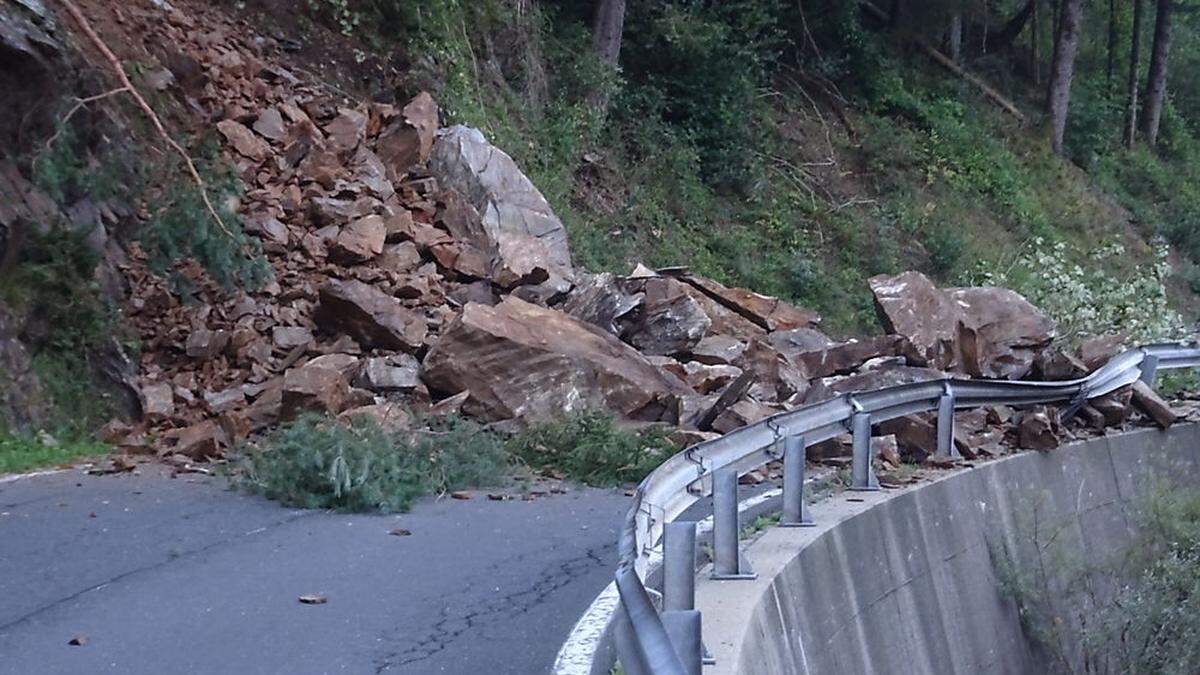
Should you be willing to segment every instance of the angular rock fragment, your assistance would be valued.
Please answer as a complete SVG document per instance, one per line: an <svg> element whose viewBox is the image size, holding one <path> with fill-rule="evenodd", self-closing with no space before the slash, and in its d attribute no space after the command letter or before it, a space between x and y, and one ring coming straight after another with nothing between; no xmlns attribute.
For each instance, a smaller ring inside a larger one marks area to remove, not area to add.
<svg viewBox="0 0 1200 675"><path fill-rule="evenodd" d="M1029 373L1038 354L1049 345L1055 334L1055 324L1021 296L1007 289L991 287L978 287L939 289L924 275L911 271L899 275L874 277L869 281L880 320L887 332L905 337L912 346L915 357L935 368L963 373L978 377L1017 379Z"/></svg>
<svg viewBox="0 0 1200 675"><path fill-rule="evenodd" d="M1057 411L1044 406L1036 406L1023 414L1018 425L1018 443L1021 448L1026 449L1045 451L1058 447L1061 443L1059 423Z"/></svg>
<svg viewBox="0 0 1200 675"><path fill-rule="evenodd" d="M738 363L747 348L747 343L732 337L721 335L713 335L700 340L690 351L689 356L691 360L710 365L726 365Z"/></svg>
<svg viewBox="0 0 1200 675"><path fill-rule="evenodd" d="M420 384L419 374L420 364L414 357L402 353L387 357L379 357L366 359L358 377L355 382L357 386L373 391L397 391L412 390Z"/></svg>
<svg viewBox="0 0 1200 675"><path fill-rule="evenodd" d="M1151 419L1161 428L1168 428L1177 420L1178 416L1168 403L1161 398L1151 387L1138 379L1131 387L1132 395L1132 403L1134 407Z"/></svg>
<svg viewBox="0 0 1200 675"><path fill-rule="evenodd" d="M697 345L706 334L712 321L704 312L700 304L685 291L682 284L674 279L660 277L634 282L643 297L636 322L622 333L623 339L643 353L657 355L669 355L688 351Z"/></svg>
<svg viewBox="0 0 1200 675"><path fill-rule="evenodd" d="M281 326L277 326L272 329L272 340L276 346L282 349L289 350L303 345L307 345L312 343L314 339L312 332L307 328L294 326L290 327Z"/></svg>
<svg viewBox="0 0 1200 675"><path fill-rule="evenodd" d="M284 374L280 414L282 420L290 420L304 412L313 412L337 414L343 410L350 395L349 384L340 372L335 370L318 366L307 365L302 367L290 369Z"/></svg>
<svg viewBox="0 0 1200 675"><path fill-rule="evenodd" d="M796 307L780 299L760 294L746 289L727 287L710 279L685 273L680 279L696 288L720 304L767 331L791 330L797 328L813 327L821 321L819 315L809 310Z"/></svg>
<svg viewBox="0 0 1200 675"><path fill-rule="evenodd" d="M427 92L421 92L405 106L400 116L381 132L374 148L387 169L389 179L396 183L414 166L425 162L433 146L438 126L438 108L432 97Z"/></svg>
<svg viewBox="0 0 1200 675"><path fill-rule="evenodd" d="M199 360L210 360L221 353L229 343L230 335L227 331L220 330L216 331L205 329L196 329L189 334L185 342L185 353L191 358Z"/></svg>
<svg viewBox="0 0 1200 675"><path fill-rule="evenodd" d="M371 215L353 221L341 229L329 247L330 258L344 264L356 264L368 261L383 252L386 233L383 217L376 215Z"/></svg>
<svg viewBox="0 0 1200 675"><path fill-rule="evenodd" d="M444 393L470 392L464 408L469 414L489 420L519 419L532 421L552 419L569 411L590 408L606 408L626 418L650 421L670 418L676 397L692 392L675 379L667 376L630 347L599 328L581 322L563 313L510 297L493 307L470 303L446 329L425 358L422 379L433 390Z"/></svg>
<svg viewBox="0 0 1200 675"><path fill-rule="evenodd" d="M427 331L426 323L423 318L407 308L397 299L361 282L332 279L319 289L319 303L313 315L319 327L335 332L344 332L366 347L400 350L415 350L421 348Z"/></svg>
<svg viewBox="0 0 1200 675"><path fill-rule="evenodd" d="M505 153L487 142L478 130L456 125L444 131L435 142L430 159L430 169L437 177L440 184L458 191L474 206L482 221L480 230L485 236L483 241L469 242L482 251L497 251L492 277L493 281L506 288L522 284L546 284L559 294L569 290L574 273L571 263L566 230L540 192Z"/></svg>
<svg viewBox="0 0 1200 675"><path fill-rule="evenodd" d="M156 383L142 386L140 390L140 396L143 415L148 422L157 422L170 418L175 412L173 386L169 383Z"/></svg>
<svg viewBox="0 0 1200 675"><path fill-rule="evenodd" d="M236 121L227 119L218 122L217 129L238 154L257 162L264 161L271 152L269 145L246 127Z"/></svg>

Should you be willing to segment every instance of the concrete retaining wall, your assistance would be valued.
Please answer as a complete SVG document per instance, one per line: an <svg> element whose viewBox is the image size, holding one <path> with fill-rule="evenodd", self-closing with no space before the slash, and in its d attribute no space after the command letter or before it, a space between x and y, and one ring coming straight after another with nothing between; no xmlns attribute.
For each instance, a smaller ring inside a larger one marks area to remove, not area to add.
<svg viewBox="0 0 1200 675"><path fill-rule="evenodd" d="M1068 525L1061 535L1067 548L1096 561L1126 546L1134 535L1129 516L1132 503L1145 487L1161 477L1193 483L1200 481L1200 426L1182 424L1167 431L1145 430L1073 444L1045 454L1026 453L951 475L935 482L900 491L844 493L814 506L815 529L770 528L745 551L759 577L756 581L697 582L697 607L703 611L705 640L719 662L705 673L772 674L955 673L1031 673L1045 670L1021 631L1014 603L1001 594L987 539L1019 548L1029 515Z"/></svg>

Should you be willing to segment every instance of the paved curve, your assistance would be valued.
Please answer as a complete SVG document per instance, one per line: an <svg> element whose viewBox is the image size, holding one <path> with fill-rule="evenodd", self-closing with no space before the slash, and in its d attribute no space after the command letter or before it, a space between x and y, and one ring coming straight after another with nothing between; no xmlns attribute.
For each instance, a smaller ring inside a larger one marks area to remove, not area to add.
<svg viewBox="0 0 1200 675"><path fill-rule="evenodd" d="M223 478L168 478L155 467L140 475L89 477L73 471L0 483L0 674L34 673L545 673L574 622L612 576L617 528L630 501L621 491L581 489L533 501L425 500L401 516L348 515L287 509L258 497L227 491ZM300 605L298 595L320 592L329 598L324 605ZM388 535L396 526L410 529L412 537ZM84 646L67 645L77 633L88 636Z"/></svg>

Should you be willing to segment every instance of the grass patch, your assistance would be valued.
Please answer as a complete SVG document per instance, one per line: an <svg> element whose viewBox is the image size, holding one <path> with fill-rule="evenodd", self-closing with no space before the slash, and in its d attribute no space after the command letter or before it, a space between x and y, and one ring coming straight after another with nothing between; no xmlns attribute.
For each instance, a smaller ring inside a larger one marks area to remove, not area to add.
<svg viewBox="0 0 1200 675"><path fill-rule="evenodd" d="M415 431L388 431L372 420L359 418L348 426L318 415L306 415L275 430L253 447L243 447L243 460L237 482L244 487L289 506L357 512L365 511L404 512L418 496L469 487L504 483L512 466L501 437L461 417L431 422L430 429Z"/></svg>
<svg viewBox="0 0 1200 675"><path fill-rule="evenodd" d="M47 443L38 439L4 434L0 434L0 474L19 473L43 467L60 465L84 457L105 455L110 449L106 444L92 441L80 441Z"/></svg>
<svg viewBox="0 0 1200 675"><path fill-rule="evenodd" d="M532 467L555 469L571 479L595 486L607 486L639 481L666 459L679 450L678 446L667 439L662 430L652 428L639 433L621 427L611 414L595 411L585 411L572 414L560 421L537 425L511 439L507 445L513 454Z"/></svg>

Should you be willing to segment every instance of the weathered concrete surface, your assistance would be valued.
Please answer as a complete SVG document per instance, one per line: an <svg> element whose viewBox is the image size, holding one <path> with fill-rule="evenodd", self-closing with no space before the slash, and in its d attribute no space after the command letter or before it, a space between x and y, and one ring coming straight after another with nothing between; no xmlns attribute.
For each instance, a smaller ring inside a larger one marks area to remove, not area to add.
<svg viewBox="0 0 1200 675"><path fill-rule="evenodd" d="M1200 427L1186 424L1166 431L1146 430L1070 445L1048 453L1027 453L954 474L932 483L900 491L842 494L813 506L817 527L808 529L769 528L745 553L759 576L755 581L711 582L703 569L697 584L697 608L703 612L705 641L719 662L705 673L767 674L954 673L1033 673L1045 671L1021 631L1015 605L1001 594L989 553L989 540L1019 547L1018 521L1036 508L1049 520L1070 523L1060 536L1070 539L1067 549L1098 560L1130 543L1133 533L1128 515L1132 502L1149 483L1165 477L1188 482L1200 481Z"/></svg>

